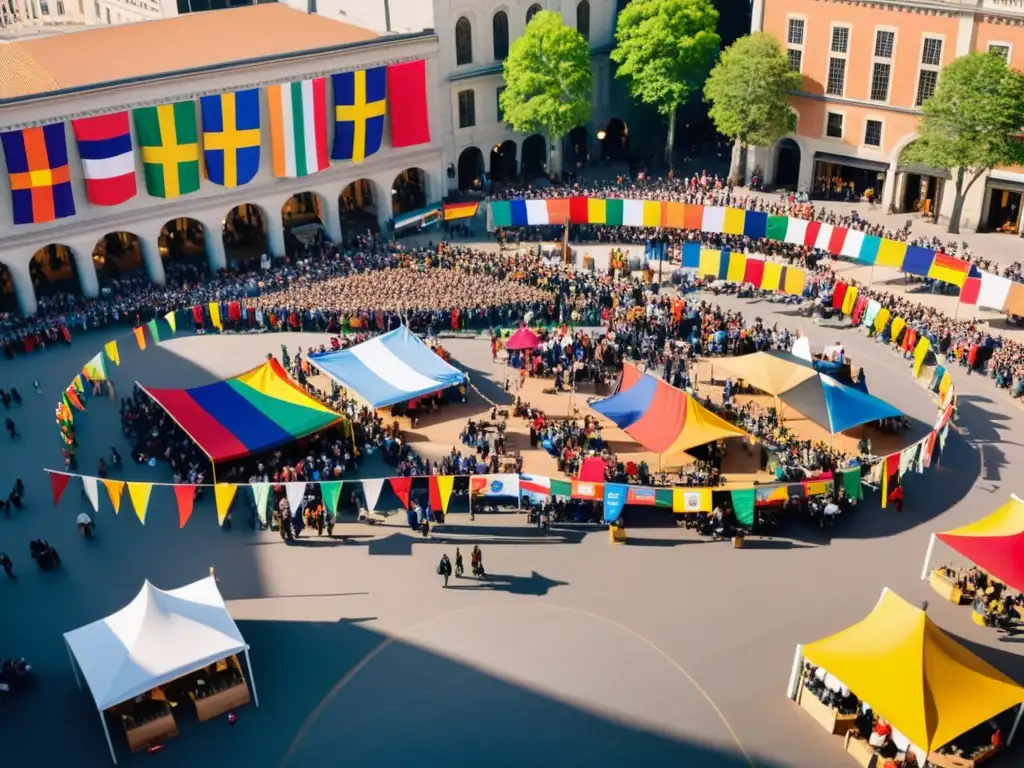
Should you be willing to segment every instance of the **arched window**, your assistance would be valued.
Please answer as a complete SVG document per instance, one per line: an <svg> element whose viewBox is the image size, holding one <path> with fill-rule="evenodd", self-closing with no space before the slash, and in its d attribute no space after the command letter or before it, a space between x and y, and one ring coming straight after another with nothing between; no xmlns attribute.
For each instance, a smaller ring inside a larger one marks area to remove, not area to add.
<svg viewBox="0 0 1024 768"><path fill-rule="evenodd" d="M536 14L542 10L542 8L540 4L535 3L529 7L526 13L526 23L528 24Z"/></svg>
<svg viewBox="0 0 1024 768"><path fill-rule="evenodd" d="M588 0L582 0L577 4L576 15L576 27L578 32L582 35L585 40L589 42L590 38L590 4Z"/></svg>
<svg viewBox="0 0 1024 768"><path fill-rule="evenodd" d="M493 15L492 24L492 28L494 59L497 61L503 61L508 56L509 46L509 38L508 15L503 11L499 11Z"/></svg>
<svg viewBox="0 0 1024 768"><path fill-rule="evenodd" d="M470 21L465 17L460 17L457 22L455 27L456 65L472 64L472 33Z"/></svg>

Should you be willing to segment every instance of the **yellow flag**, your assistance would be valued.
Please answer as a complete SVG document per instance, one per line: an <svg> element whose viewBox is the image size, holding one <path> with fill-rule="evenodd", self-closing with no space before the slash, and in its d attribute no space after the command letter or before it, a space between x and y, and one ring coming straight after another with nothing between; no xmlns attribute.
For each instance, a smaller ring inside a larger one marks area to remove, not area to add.
<svg viewBox="0 0 1024 768"><path fill-rule="evenodd" d="M906 321L901 317L897 317L892 321L891 330L891 335L890 339L892 344L897 344L900 335L906 325Z"/></svg>
<svg viewBox="0 0 1024 768"><path fill-rule="evenodd" d="M137 516L141 523L145 523L146 514L152 489L152 484L139 482L128 482L127 484L130 497Z"/></svg>
<svg viewBox="0 0 1024 768"><path fill-rule="evenodd" d="M851 285L847 290L842 305L841 310L844 315L851 315L858 295L858 289Z"/></svg>
<svg viewBox="0 0 1024 768"><path fill-rule="evenodd" d="M453 488L454 480L454 476L438 476L436 479L442 507L442 512L446 515Z"/></svg>
<svg viewBox="0 0 1024 768"><path fill-rule="evenodd" d="M174 334L176 331L176 315L174 311L170 311L163 317Z"/></svg>
<svg viewBox="0 0 1024 768"><path fill-rule="evenodd" d="M881 501L880 505L883 510L887 507L888 489L888 477L889 473L888 470L887 459L883 459L881 463L882 465L882 475L880 487L881 495Z"/></svg>
<svg viewBox="0 0 1024 768"><path fill-rule="evenodd" d="M673 513L687 513L710 512L712 508L712 499L711 490L706 488L682 489L673 489Z"/></svg>
<svg viewBox="0 0 1024 768"><path fill-rule="evenodd" d="M77 375L72 382L72 387L78 392L84 392L84 386L81 375Z"/></svg>
<svg viewBox="0 0 1024 768"><path fill-rule="evenodd" d="M119 366L120 362L119 356L119 352L116 340L108 342L104 347L107 356L114 364Z"/></svg>
<svg viewBox="0 0 1024 768"><path fill-rule="evenodd" d="M230 484L217 484L214 489L218 521L218 525L222 526L227 515L237 490L237 486Z"/></svg>
<svg viewBox="0 0 1024 768"><path fill-rule="evenodd" d="M876 316L873 326L876 333L881 333L884 329L889 320L891 314L889 310L883 307Z"/></svg>
<svg viewBox="0 0 1024 768"><path fill-rule="evenodd" d="M926 357L930 349L930 342L926 337L922 337L918 342L913 353L913 365L912 372L915 377L919 377Z"/></svg>
<svg viewBox="0 0 1024 768"><path fill-rule="evenodd" d="M219 309L219 306L215 301L208 304L212 324L217 328L222 328L222 326Z"/></svg>
<svg viewBox="0 0 1024 768"><path fill-rule="evenodd" d="M116 514L118 514L125 485L123 481L104 479L102 481L107 491L110 500Z"/></svg>

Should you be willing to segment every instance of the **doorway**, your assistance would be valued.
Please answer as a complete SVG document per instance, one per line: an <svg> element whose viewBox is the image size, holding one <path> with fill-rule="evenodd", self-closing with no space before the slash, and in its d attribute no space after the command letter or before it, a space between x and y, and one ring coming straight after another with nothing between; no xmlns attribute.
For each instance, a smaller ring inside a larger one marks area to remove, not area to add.
<svg viewBox="0 0 1024 768"><path fill-rule="evenodd" d="M1011 190L989 187L988 214L986 220L986 227L988 231L1007 234L1015 234L1019 231L1021 210L1022 196L1021 192Z"/></svg>
<svg viewBox="0 0 1024 768"><path fill-rule="evenodd" d="M801 160L801 154L799 146L791 139L783 139L778 142L775 159L775 184L776 188L796 190L798 185Z"/></svg>
<svg viewBox="0 0 1024 768"><path fill-rule="evenodd" d="M942 187L938 178L934 176L906 172L900 212L915 213L921 213L927 216L934 216L941 204L939 197Z"/></svg>

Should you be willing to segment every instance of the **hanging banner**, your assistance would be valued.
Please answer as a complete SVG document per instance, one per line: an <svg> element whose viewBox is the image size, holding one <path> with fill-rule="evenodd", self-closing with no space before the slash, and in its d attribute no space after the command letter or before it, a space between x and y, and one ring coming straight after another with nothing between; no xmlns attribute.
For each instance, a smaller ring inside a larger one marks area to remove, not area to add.
<svg viewBox="0 0 1024 768"><path fill-rule="evenodd" d="M167 323L172 333L176 333L176 312L172 310L165 315L164 319Z"/></svg>
<svg viewBox="0 0 1024 768"><path fill-rule="evenodd" d="M429 507L432 512L444 512L443 508L437 476L430 476L428 480L428 491Z"/></svg>
<svg viewBox="0 0 1024 768"><path fill-rule="evenodd" d="M519 486L521 495L528 497L532 501L543 503L551 496L551 480L549 477L526 474L520 475L520 482Z"/></svg>
<svg viewBox="0 0 1024 768"><path fill-rule="evenodd" d="M515 474L491 474L482 476L475 476L471 478L472 496L477 497L517 497L519 493L519 476Z"/></svg>
<svg viewBox="0 0 1024 768"><path fill-rule="evenodd" d="M55 506L58 504L71 479L71 475L54 472L49 472L53 501Z"/></svg>
<svg viewBox="0 0 1024 768"><path fill-rule="evenodd" d="M290 482L285 484L286 496L293 517L299 515L301 510L306 491L306 482Z"/></svg>
<svg viewBox="0 0 1024 768"><path fill-rule="evenodd" d="M571 486L571 497L577 499L597 501L603 499L603 492L602 483L596 483L572 481Z"/></svg>
<svg viewBox="0 0 1024 768"><path fill-rule="evenodd" d="M755 489L751 489L734 490L730 492L730 496L737 523L741 526L749 528L753 526L755 518L755 500L756 496Z"/></svg>
<svg viewBox="0 0 1024 768"><path fill-rule="evenodd" d="M130 499L137 516L141 523L145 525L145 520L149 501L152 489L152 484L139 482L129 482L127 485Z"/></svg>
<svg viewBox="0 0 1024 768"><path fill-rule="evenodd" d="M367 510L372 512L375 508L381 495L384 483L384 479L369 479L361 481L366 504Z"/></svg>
<svg viewBox="0 0 1024 768"><path fill-rule="evenodd" d="M98 483L96 478L83 476L81 477L84 494L90 503L95 513L99 511L98 492Z"/></svg>
<svg viewBox="0 0 1024 768"><path fill-rule="evenodd" d="M138 346L140 350L146 350L146 343L144 327L139 327L134 329L133 333L134 333Z"/></svg>
<svg viewBox="0 0 1024 768"><path fill-rule="evenodd" d="M920 376L923 365L930 348L930 341L925 337L921 337L914 349L913 356L913 366L912 370L915 378Z"/></svg>
<svg viewBox="0 0 1024 768"><path fill-rule="evenodd" d="M115 514L119 514L120 505L125 485L125 483L121 481L107 479L103 479L102 481L114 510Z"/></svg>
<svg viewBox="0 0 1024 768"><path fill-rule="evenodd" d="M707 488L699 489L678 489L673 489L673 497L672 508L674 513L689 513L712 512L712 490Z"/></svg>
<svg viewBox="0 0 1024 768"><path fill-rule="evenodd" d="M626 485L611 483L605 483L603 495L604 515L604 522L609 525L619 520L631 489Z"/></svg>
<svg viewBox="0 0 1024 768"><path fill-rule="evenodd" d="M208 306L212 325L218 329L222 328L219 306L216 302L211 302Z"/></svg>
<svg viewBox="0 0 1024 768"><path fill-rule="evenodd" d="M436 476L436 483L441 505L441 511L445 514L447 514L451 496L453 491L454 481L454 476Z"/></svg>
<svg viewBox="0 0 1024 768"><path fill-rule="evenodd" d="M394 478L389 478L389 483L392 489L402 504L404 509L409 509L411 505L411 501L410 497L411 493L412 477L396 477Z"/></svg>
<svg viewBox="0 0 1024 768"><path fill-rule="evenodd" d="M256 513L258 518L263 524L267 524L267 510L270 491L271 487L269 483L251 483L250 487L253 494Z"/></svg>
<svg viewBox="0 0 1024 768"><path fill-rule="evenodd" d="M657 500L656 489L643 487L628 486L628 490L626 503L632 505L656 506ZM607 488L605 496L607 497Z"/></svg>
<svg viewBox="0 0 1024 768"><path fill-rule="evenodd" d="M336 516L339 501L343 485L343 481L332 481L330 482L322 482L320 485L321 494L325 504L328 513L333 516Z"/></svg>
<svg viewBox="0 0 1024 768"><path fill-rule="evenodd" d="M120 362L118 346L116 340L108 342L104 347L104 350L107 356L115 365L119 366Z"/></svg>
<svg viewBox="0 0 1024 768"><path fill-rule="evenodd" d="M237 491L237 485L221 484L217 484L214 488L215 499L217 512L218 525L222 527L227 516Z"/></svg>
<svg viewBox="0 0 1024 768"><path fill-rule="evenodd" d="M176 499L179 522L179 529L183 529L191 516L194 508L195 490L195 485L174 485L174 491Z"/></svg>
<svg viewBox="0 0 1024 768"><path fill-rule="evenodd" d="M159 333L158 326L156 319L152 319L146 324L150 331L150 333L154 343L160 343L160 337Z"/></svg>

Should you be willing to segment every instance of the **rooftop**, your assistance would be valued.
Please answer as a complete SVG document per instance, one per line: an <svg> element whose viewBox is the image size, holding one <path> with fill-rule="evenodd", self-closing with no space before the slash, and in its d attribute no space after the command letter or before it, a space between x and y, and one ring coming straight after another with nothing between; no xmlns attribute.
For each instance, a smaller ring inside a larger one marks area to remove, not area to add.
<svg viewBox="0 0 1024 768"><path fill-rule="evenodd" d="M62 34L0 43L0 100L37 96L62 90L94 87L125 81L154 78L191 70L222 67L266 58L374 40L379 35L365 28L302 12L282 4L268 3L122 25L94 27Z"/></svg>

